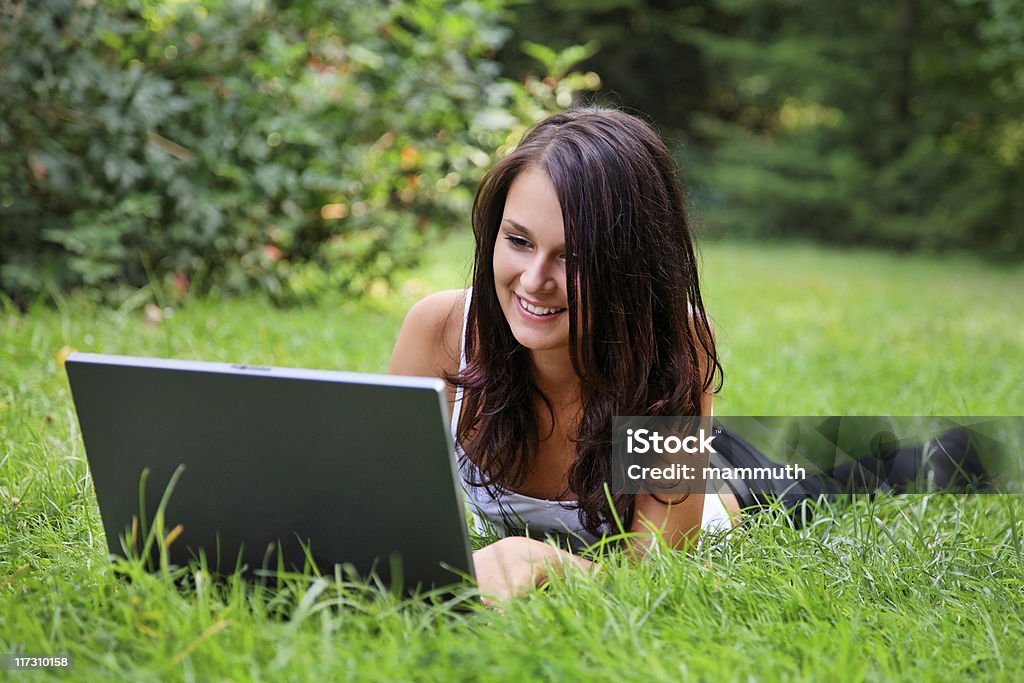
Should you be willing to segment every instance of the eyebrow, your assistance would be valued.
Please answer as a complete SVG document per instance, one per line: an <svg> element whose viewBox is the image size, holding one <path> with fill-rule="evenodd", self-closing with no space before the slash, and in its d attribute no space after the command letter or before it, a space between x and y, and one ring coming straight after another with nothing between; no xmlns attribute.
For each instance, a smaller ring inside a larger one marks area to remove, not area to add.
<svg viewBox="0 0 1024 683"><path fill-rule="evenodd" d="M528 236L532 237L532 233L527 227L512 219L508 218L504 218L503 222L509 223L511 226Z"/></svg>

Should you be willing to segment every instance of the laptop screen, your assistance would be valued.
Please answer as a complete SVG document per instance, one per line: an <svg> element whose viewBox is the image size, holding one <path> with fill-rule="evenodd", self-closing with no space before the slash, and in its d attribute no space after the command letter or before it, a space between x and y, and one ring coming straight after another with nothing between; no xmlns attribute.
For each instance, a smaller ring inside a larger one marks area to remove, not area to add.
<svg viewBox="0 0 1024 683"><path fill-rule="evenodd" d="M240 567L248 572L302 569L310 559L326 574L340 563L364 577L373 572L388 584L398 581L407 589L450 585L473 573L466 520L448 426L444 386L440 380L75 353L66 365L109 548L116 556L142 552L148 534L164 538L173 566L202 560L211 571L229 573ZM162 519L156 516L166 493Z"/></svg>

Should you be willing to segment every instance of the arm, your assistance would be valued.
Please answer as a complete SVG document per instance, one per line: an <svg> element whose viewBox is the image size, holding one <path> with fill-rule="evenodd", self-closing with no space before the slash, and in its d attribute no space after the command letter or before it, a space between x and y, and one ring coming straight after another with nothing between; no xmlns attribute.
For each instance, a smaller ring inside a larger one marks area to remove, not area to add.
<svg viewBox="0 0 1024 683"><path fill-rule="evenodd" d="M660 534L671 548L688 548L697 538L701 527L705 498L705 494L701 492L689 495L681 500L679 495L668 494L659 497L660 501L647 494L637 494L633 518L629 531L635 534L631 539L631 555L644 557L656 543L655 533ZM710 415L712 397L710 393L705 392L702 402L702 414ZM661 501L668 501L667 505Z"/></svg>
<svg viewBox="0 0 1024 683"><path fill-rule="evenodd" d="M600 565L534 539L508 536L474 553L474 562L479 587L487 600L505 599L523 594L547 581L552 575L561 575L569 566L580 570L597 571ZM630 555L636 559L647 557L651 546L656 540L654 533L662 535L671 548L683 548L691 545L699 533L703 512L704 494L695 494L678 504L666 505L647 495L637 495L636 506L630 531L636 534L631 540ZM713 393L707 389L701 399L701 415L712 415ZM702 378L709 362L704 358L700 369Z"/></svg>
<svg viewBox="0 0 1024 683"><path fill-rule="evenodd" d="M667 505L646 494L637 494L633 519L629 531L638 535L631 539L631 554L642 557L646 555L656 540L654 536L656 530L672 548L685 548L695 541L699 533L702 520L705 494L694 494L675 504ZM710 387L703 392L701 399L701 416L713 416L713 393ZM710 360L707 355L701 354L699 370L701 379L706 377L710 364ZM696 339L697 329L693 324L691 315L691 332ZM675 500L680 497L668 495L661 499L670 501ZM714 343L714 331L712 327L711 334Z"/></svg>
<svg viewBox="0 0 1024 683"><path fill-rule="evenodd" d="M522 595L556 575L561 575L567 567L595 571L599 568L596 563L572 554L536 539L511 536L499 540L473 553L473 561L478 584L485 601L492 602Z"/></svg>
<svg viewBox="0 0 1024 683"><path fill-rule="evenodd" d="M599 570L598 564L538 540L522 537L507 537L474 552L473 559L478 585L486 601L492 602L522 595L545 582L554 575L562 575L567 567L594 572ZM688 547L695 541L700 527L703 512L704 494L692 495L679 504L665 505L649 495L636 495L636 507L630 531L634 533L627 552L635 559L647 558L659 532L673 548ZM706 391L702 399L702 414L711 415L712 394Z"/></svg>
<svg viewBox="0 0 1024 683"><path fill-rule="evenodd" d="M416 303L406 315L395 344L388 368L389 374L419 376L442 377L445 372L452 372L458 369L458 360L461 343L462 313L465 297L465 290L449 290L430 295Z"/></svg>

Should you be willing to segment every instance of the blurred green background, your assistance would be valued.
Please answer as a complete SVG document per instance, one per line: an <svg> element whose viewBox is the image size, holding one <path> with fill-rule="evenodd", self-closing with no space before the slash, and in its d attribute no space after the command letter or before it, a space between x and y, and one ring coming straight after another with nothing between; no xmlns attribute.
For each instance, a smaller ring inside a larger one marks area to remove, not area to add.
<svg viewBox="0 0 1024 683"><path fill-rule="evenodd" d="M0 294L19 306L81 286L107 302L123 302L147 284L171 302L198 294L263 291L281 304L315 300L328 291L357 295L388 284L396 269L415 263L424 244L444 233L467 230L472 193L484 170L541 116L582 101L617 105L646 115L672 144L689 189L690 207L703 239L806 240L898 250L975 252L985 259L1021 261L1024 248L1024 0L907 0L828 4L772 0L568 0L528 3L511 0L417 0L409 2L185 0L5 0L0 12Z"/></svg>

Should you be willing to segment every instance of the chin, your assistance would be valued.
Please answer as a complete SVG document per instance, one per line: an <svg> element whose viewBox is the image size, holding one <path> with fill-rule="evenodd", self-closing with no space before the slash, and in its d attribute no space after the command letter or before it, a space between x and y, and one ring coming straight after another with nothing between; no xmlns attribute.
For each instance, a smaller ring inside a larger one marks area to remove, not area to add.
<svg viewBox="0 0 1024 683"><path fill-rule="evenodd" d="M520 345L529 350L534 351L541 351L554 350L568 347L568 340L565 338L524 333L513 328L512 331L514 337Z"/></svg>

